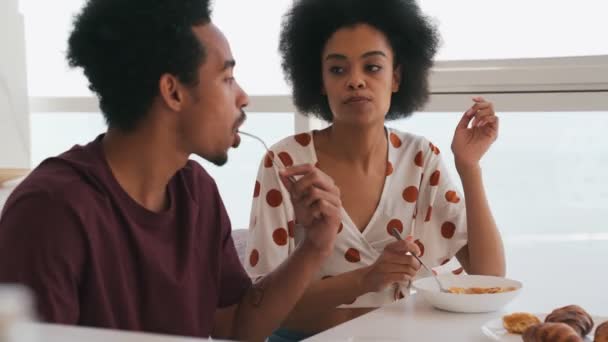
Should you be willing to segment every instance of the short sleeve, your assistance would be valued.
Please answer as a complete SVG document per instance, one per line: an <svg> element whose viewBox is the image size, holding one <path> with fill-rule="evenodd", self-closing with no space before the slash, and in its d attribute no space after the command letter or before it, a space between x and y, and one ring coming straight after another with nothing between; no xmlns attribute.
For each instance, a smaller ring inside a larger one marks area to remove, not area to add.
<svg viewBox="0 0 608 342"><path fill-rule="evenodd" d="M448 170L443 160L440 150L430 142L426 141L424 163L424 172L421 179L419 199L417 205L417 212L415 222L418 239L415 241L423 252L424 259L433 267L443 264L452 258L461 248L467 244L467 230L466 209L463 197L455 183L450 179Z"/></svg>
<svg viewBox="0 0 608 342"><path fill-rule="evenodd" d="M247 290L251 287L252 283L241 263L231 234L232 229L228 215L218 193L217 194L220 206L221 244L220 260L219 298L218 307L222 308L234 305L240 303Z"/></svg>
<svg viewBox="0 0 608 342"><path fill-rule="evenodd" d="M274 152L265 156L260 164L254 189L246 255L245 260L246 269L251 277L255 278L266 275L282 263L295 248L294 234L295 226L293 207L290 201L289 193L282 184L277 171L272 162L271 158L275 158Z"/></svg>
<svg viewBox="0 0 608 342"><path fill-rule="evenodd" d="M0 283L17 283L27 286L34 292L38 310L44 320L52 323L75 324L79 321L79 294L78 289L86 258L86 243L84 238L81 221L78 216L68 204L43 192L22 195L14 193L9 200L0 219Z"/></svg>

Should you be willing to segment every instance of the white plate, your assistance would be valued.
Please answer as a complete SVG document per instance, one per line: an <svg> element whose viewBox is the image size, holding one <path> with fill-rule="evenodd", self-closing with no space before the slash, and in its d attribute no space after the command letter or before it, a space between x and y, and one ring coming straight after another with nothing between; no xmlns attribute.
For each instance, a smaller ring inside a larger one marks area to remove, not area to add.
<svg viewBox="0 0 608 342"><path fill-rule="evenodd" d="M515 287L516 290L506 292L490 294L460 294L444 293L440 292L435 280L431 277L420 279L413 282L413 286L425 299L429 303L436 308L448 311L467 313L475 313L490 312L499 310L511 301L521 292L522 284L517 281L500 277L473 275L460 275L444 274L438 276L441 283L446 287L460 287L464 288L477 287Z"/></svg>
<svg viewBox="0 0 608 342"><path fill-rule="evenodd" d="M512 334L506 331L507 330L503 327L502 318L503 317L499 317L484 324L481 329L484 335L488 337L491 341L512 342L522 342L522 336L518 334ZM584 341L593 341L593 335L595 331L595 327L604 322L608 321L608 317L592 316L595 325L590 333ZM535 314L543 323L547 314Z"/></svg>

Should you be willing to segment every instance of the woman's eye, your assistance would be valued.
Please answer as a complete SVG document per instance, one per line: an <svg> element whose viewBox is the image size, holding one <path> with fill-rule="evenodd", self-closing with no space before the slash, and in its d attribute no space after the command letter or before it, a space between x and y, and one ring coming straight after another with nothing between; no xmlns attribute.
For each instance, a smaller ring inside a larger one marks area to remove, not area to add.
<svg viewBox="0 0 608 342"><path fill-rule="evenodd" d="M380 70L381 70L381 66L377 65L369 65L366 67L368 71L375 72L376 72Z"/></svg>
<svg viewBox="0 0 608 342"><path fill-rule="evenodd" d="M334 67L330 67L329 71L333 74L339 74L343 73L344 69L345 68L335 66Z"/></svg>

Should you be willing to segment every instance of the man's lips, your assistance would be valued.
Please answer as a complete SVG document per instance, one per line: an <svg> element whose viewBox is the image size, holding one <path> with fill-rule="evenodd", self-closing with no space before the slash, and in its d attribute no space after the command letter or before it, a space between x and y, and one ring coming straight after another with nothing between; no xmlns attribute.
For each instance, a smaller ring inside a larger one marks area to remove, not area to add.
<svg viewBox="0 0 608 342"><path fill-rule="evenodd" d="M232 146L233 148L237 148L240 145L241 141L240 135L238 134L238 130L237 131L234 135L234 140Z"/></svg>

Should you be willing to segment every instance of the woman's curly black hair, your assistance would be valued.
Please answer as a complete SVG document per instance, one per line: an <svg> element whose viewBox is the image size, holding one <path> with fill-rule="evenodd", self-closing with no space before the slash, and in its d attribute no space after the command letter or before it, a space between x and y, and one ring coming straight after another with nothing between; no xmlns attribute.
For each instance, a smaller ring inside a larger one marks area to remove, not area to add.
<svg viewBox="0 0 608 342"><path fill-rule="evenodd" d="M89 0L74 20L74 26L68 41L67 59L71 67L82 67L89 82L89 87L99 98L101 110L109 126L130 132L147 113L154 99L159 94L158 83L162 74L169 73L175 75L181 82L194 87L198 82L197 70L205 58L205 50L193 32L192 26L210 23L209 0Z"/></svg>
<svg viewBox="0 0 608 342"><path fill-rule="evenodd" d="M399 91L392 95L390 110L386 116L387 120L410 116L413 111L422 107L428 99L428 73L438 46L439 37L435 28L422 13L414 0L296 0L290 10L283 19L279 48L282 59L282 65L286 79L292 86L295 106L304 114L312 114L331 123L333 117L326 96L321 94L322 80L322 52L326 43L333 33L344 27L351 27L357 24L367 24L383 32L392 47L395 58L395 66L401 65L402 74Z"/></svg>

